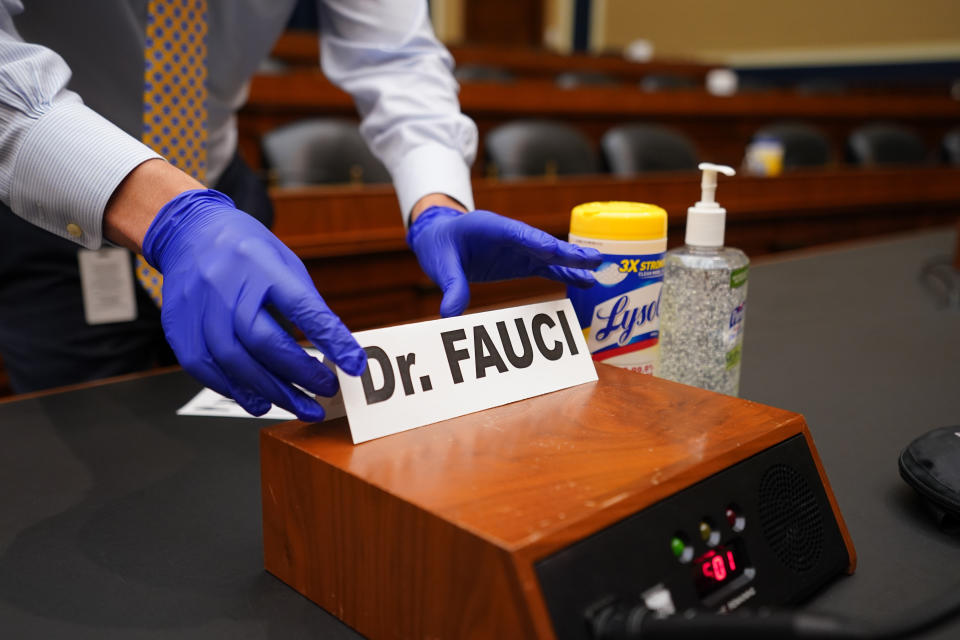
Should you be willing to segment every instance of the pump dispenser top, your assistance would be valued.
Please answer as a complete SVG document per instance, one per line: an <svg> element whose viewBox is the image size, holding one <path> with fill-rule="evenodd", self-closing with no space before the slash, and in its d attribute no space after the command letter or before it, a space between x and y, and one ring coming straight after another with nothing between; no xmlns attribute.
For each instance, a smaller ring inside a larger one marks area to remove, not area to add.
<svg viewBox="0 0 960 640"><path fill-rule="evenodd" d="M722 247L724 242L725 215L727 211L717 203L715 196L717 185L717 172L730 176L735 175L735 170L728 166L709 163L699 163L698 168L702 171L701 190L701 199L693 206L688 208L688 214L686 224L685 243L692 246L703 247Z"/></svg>

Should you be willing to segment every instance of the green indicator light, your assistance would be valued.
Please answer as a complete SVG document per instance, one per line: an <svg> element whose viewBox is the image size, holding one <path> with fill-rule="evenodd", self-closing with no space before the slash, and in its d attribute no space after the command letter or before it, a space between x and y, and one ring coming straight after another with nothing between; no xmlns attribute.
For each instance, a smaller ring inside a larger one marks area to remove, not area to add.
<svg viewBox="0 0 960 640"><path fill-rule="evenodd" d="M682 556L686 547L686 543L678 537L673 537L670 544L673 554L678 558Z"/></svg>

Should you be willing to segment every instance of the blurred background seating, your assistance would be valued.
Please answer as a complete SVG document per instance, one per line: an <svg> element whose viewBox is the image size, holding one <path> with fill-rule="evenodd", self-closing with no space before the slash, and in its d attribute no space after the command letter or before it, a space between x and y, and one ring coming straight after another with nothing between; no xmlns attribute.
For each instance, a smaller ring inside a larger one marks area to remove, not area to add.
<svg viewBox="0 0 960 640"><path fill-rule="evenodd" d="M928 150L922 138L910 129L894 123L877 122L864 125L851 132L847 144L847 151L849 160L859 166L908 165L916 166L928 164Z"/></svg>
<svg viewBox="0 0 960 640"><path fill-rule="evenodd" d="M457 65L454 71L455 78L460 82L480 82L509 83L514 82L516 78L515 74L503 68L490 65L476 64L466 64L464 65Z"/></svg>
<svg viewBox="0 0 960 640"><path fill-rule="evenodd" d="M647 172L696 170L699 161L697 152L692 142L684 135L667 127L659 125L634 123L617 126L607 131L601 139L601 148L606 166L612 174L620 176L632 176Z"/></svg>
<svg viewBox="0 0 960 640"><path fill-rule="evenodd" d="M661 91L667 91L690 90L702 88L702 83L696 78L690 76L661 73L647 74L639 83L640 89L650 92Z"/></svg>
<svg viewBox="0 0 960 640"><path fill-rule="evenodd" d="M569 71L558 74L555 78L555 84L559 87L566 89L572 89L582 87L613 86L620 84L620 80L616 77L609 74L597 71Z"/></svg>
<svg viewBox="0 0 960 640"><path fill-rule="evenodd" d="M597 154L588 138L576 128L560 122L545 120L516 120L496 127L488 132L484 140L488 166L490 175L503 179L515 179L524 177L584 174L599 173L600 165Z"/></svg>
<svg viewBox="0 0 960 640"><path fill-rule="evenodd" d="M378 183L390 182L389 172L370 151L361 136L356 123L338 119L313 119L296 122L273 130L262 136L263 153L270 182L278 186L300 186L313 184Z"/></svg>
<svg viewBox="0 0 960 640"><path fill-rule="evenodd" d="M941 143L942 155L945 163L949 165L960 167L960 127L952 130L945 135Z"/></svg>
<svg viewBox="0 0 960 640"><path fill-rule="evenodd" d="M783 148L783 156L782 165L783 169L822 167L832 164L833 160L830 142L826 135L817 128L802 122L789 121L775 123L758 130L753 137L754 142L763 139L777 141Z"/></svg>

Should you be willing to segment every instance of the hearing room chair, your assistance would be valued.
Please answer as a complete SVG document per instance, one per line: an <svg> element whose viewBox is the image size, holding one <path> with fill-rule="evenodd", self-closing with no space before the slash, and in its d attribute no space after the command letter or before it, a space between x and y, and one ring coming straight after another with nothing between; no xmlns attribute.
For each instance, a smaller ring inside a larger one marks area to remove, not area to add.
<svg viewBox="0 0 960 640"><path fill-rule="evenodd" d="M593 174L600 171L599 158L589 139L577 129L563 123L547 120L515 120L500 125L490 130L485 137L484 144L487 161L487 173L505 179L547 175Z"/></svg>
<svg viewBox="0 0 960 640"><path fill-rule="evenodd" d="M800 122L783 121L762 128L755 132L752 141L763 139L770 139L778 141L784 148L783 166L784 169L827 166L833 162L833 155L830 141L824 133L816 127Z"/></svg>
<svg viewBox="0 0 960 640"><path fill-rule="evenodd" d="M514 74L508 70L503 68L494 66L477 64L466 64L461 66L457 66L454 72L455 78L460 82L478 82L508 84L514 82L516 78Z"/></svg>
<svg viewBox="0 0 960 640"><path fill-rule="evenodd" d="M368 148L354 122L337 119L311 119L296 122L273 130L265 134L261 140L264 156L273 183L279 186L297 186L314 184L379 183L391 182L389 173Z"/></svg>
<svg viewBox="0 0 960 640"><path fill-rule="evenodd" d="M555 78L554 81L557 86L564 89L572 89L586 87L610 87L620 84L620 79L605 73L593 71L569 71L558 74Z"/></svg>
<svg viewBox="0 0 960 640"><path fill-rule="evenodd" d="M946 164L954 166L960 166L960 127L959 127L948 132L941 141L941 149L943 157Z"/></svg>
<svg viewBox="0 0 960 640"><path fill-rule="evenodd" d="M611 173L620 176L629 176L647 172L696 170L699 161L697 152L693 144L685 135L661 125L634 123L613 127L605 133L601 140L601 148L605 162Z"/></svg>
<svg viewBox="0 0 960 640"><path fill-rule="evenodd" d="M928 150L923 140L911 130L893 123L878 122L865 125L854 130L847 139L847 152L849 160L860 166L905 165L921 166L928 163Z"/></svg>
<svg viewBox="0 0 960 640"><path fill-rule="evenodd" d="M640 89L647 92L692 90L704 87L703 83L694 77L672 74L648 74L642 78L639 84Z"/></svg>

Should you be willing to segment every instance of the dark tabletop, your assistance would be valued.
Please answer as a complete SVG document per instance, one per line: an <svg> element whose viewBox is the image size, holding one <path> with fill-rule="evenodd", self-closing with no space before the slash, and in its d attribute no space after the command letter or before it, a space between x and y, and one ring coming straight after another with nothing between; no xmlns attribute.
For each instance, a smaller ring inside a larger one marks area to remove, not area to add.
<svg viewBox="0 0 960 640"><path fill-rule="evenodd" d="M12 638L358 638L349 628L262 570L257 431L267 423L255 420L176 416L174 412L201 388L180 371L0 404L0 636ZM919 603L960 580L960 538L940 532L897 473L897 454L912 438L935 427L960 423L960 312L941 309L920 283L919 272L928 261L948 257L955 244L953 232L937 231L824 251L798 254L757 265L750 274L741 396L805 414L860 556L857 574L839 579L805 606L870 619ZM960 635L960 622L927 638L948 638Z"/></svg>

